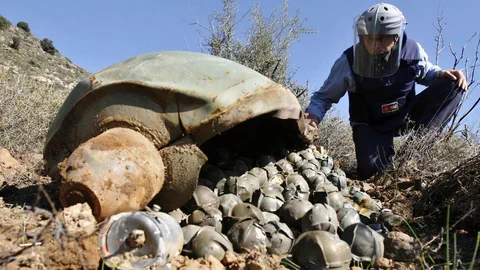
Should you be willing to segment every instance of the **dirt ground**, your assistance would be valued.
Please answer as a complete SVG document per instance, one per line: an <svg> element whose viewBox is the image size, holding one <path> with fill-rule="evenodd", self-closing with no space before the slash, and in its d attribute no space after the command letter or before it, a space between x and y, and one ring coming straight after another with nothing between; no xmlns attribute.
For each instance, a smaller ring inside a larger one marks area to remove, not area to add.
<svg viewBox="0 0 480 270"><path fill-rule="evenodd" d="M43 173L41 159L37 156L17 157L22 166L13 177L7 177L0 193L0 264L3 269L109 269L101 261L98 250L96 232L99 226L94 220L89 207L79 205L62 210L58 198L58 186ZM421 186L415 180L403 179L399 185L376 185L369 183L352 181L356 185L362 187L368 194L381 200L386 208L391 209L405 218L423 245L423 253L429 266L442 264L445 260L444 238L438 236L445 224L431 218L432 211L426 211L416 204L422 192ZM294 269L278 256L272 256L256 250L239 254L229 252L221 262L212 257L205 259L191 259L181 255L175 258L166 269ZM470 262L475 243L476 233L464 230L459 223L453 232L457 232L457 259L466 265ZM409 262L391 261L379 268L387 269L421 269L418 259ZM399 231L412 235L412 231L406 226L395 227L393 231Z"/></svg>

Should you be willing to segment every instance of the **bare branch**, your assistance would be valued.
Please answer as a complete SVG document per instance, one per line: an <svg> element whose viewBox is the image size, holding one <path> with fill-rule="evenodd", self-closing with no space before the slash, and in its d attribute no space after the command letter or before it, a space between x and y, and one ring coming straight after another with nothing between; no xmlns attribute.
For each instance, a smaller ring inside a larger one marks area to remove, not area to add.
<svg viewBox="0 0 480 270"><path fill-rule="evenodd" d="M473 207L473 201L469 211L464 215L449 228L451 230L467 217L471 214L477 210L477 207Z"/></svg>
<svg viewBox="0 0 480 270"><path fill-rule="evenodd" d="M465 72L468 83L469 91L465 94L456 110L455 110L451 126L449 131L451 135L461 125L463 120L473 111L478 104L480 100L480 98L475 102L465 114L460 117L457 122L456 119L460 110L463 106L464 102L467 98L479 84L472 88L471 86L475 83L476 68L478 65L479 56L480 40L480 36L479 36L475 51L475 59L473 64L469 70L468 61L468 57L465 61ZM468 41L462 48L462 58L463 56L463 52L468 43L475 37L479 30L476 31ZM471 74L469 73L471 68Z"/></svg>
<svg viewBox="0 0 480 270"><path fill-rule="evenodd" d="M443 245L444 241L443 240L444 229L442 226L440 233L438 234L429 241L424 245L423 246L421 250L422 252L425 250L430 250L436 252L437 252L439 248ZM435 249L430 248L430 245L439 238L440 238L440 242L437 248Z"/></svg>
<svg viewBox="0 0 480 270"><path fill-rule="evenodd" d="M446 23L442 23L443 18L443 13L444 12L440 13L438 8L437 13L437 23L438 27L434 26L438 33L435 37L434 39L436 42L436 55L435 64L438 65L439 61L439 56L441 52L445 47L443 33L444 28L446 25ZM440 9L440 5L439 3L439 7Z"/></svg>
<svg viewBox="0 0 480 270"><path fill-rule="evenodd" d="M454 58L454 63L452 68L455 69L456 69L456 67L460 61L463 57L463 51L462 49L462 54L460 58L461 59L458 59L457 54L454 50L451 41L449 45L450 51L451 53Z"/></svg>
<svg viewBox="0 0 480 270"><path fill-rule="evenodd" d="M476 69L478 66L479 55L480 41L480 34L479 36L475 51L475 59L473 64L471 67L471 74L470 81L468 85L470 87L475 81L475 73Z"/></svg>
<svg viewBox="0 0 480 270"><path fill-rule="evenodd" d="M452 130L456 130L459 127L462 122L476 107L480 101L480 96L476 101L470 108L458 121L454 129Z"/></svg>
<svg viewBox="0 0 480 270"><path fill-rule="evenodd" d="M303 92L301 92L295 96L298 98L301 97L308 89L309 88L305 88L301 91Z"/></svg>
<svg viewBox="0 0 480 270"><path fill-rule="evenodd" d="M456 67L460 62L463 59L465 50L470 41L476 36L478 31L474 33L466 43L462 46L460 58L457 58L456 52L454 51L451 42L450 45L450 50L452 54L454 57L454 62L453 69L457 68Z"/></svg>

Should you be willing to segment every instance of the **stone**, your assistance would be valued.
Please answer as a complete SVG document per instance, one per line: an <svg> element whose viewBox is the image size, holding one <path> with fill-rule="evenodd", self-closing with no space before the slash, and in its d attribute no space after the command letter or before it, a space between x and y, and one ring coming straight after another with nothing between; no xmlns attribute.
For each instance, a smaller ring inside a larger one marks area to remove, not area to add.
<svg viewBox="0 0 480 270"><path fill-rule="evenodd" d="M393 231L394 232L389 232L384 241L385 245L385 257L391 259L395 261L408 262L412 262L416 260L417 255L420 251L420 247L413 237L401 232Z"/></svg>
<svg viewBox="0 0 480 270"><path fill-rule="evenodd" d="M388 259L383 257L376 260L375 264L377 268L386 269L392 267L393 263L391 259Z"/></svg>
<svg viewBox="0 0 480 270"><path fill-rule="evenodd" d="M225 254L224 258L222 259L222 263L225 265L229 265L238 261L238 259L234 253L230 251L227 251Z"/></svg>
<svg viewBox="0 0 480 270"><path fill-rule="evenodd" d="M94 233L96 229L97 222L92 213L90 206L86 203L78 204L65 208L59 216L60 221L63 223L68 233L72 234L76 236L89 235Z"/></svg>
<svg viewBox="0 0 480 270"><path fill-rule="evenodd" d="M210 269L215 270L222 270L226 268L222 265L222 264L218 259L211 255L209 255L207 259L207 260L210 264Z"/></svg>
<svg viewBox="0 0 480 270"><path fill-rule="evenodd" d="M20 170L21 166L19 162L14 158L13 158L8 150L4 148L0 148L0 186L2 185L5 180L11 177L12 177Z"/></svg>

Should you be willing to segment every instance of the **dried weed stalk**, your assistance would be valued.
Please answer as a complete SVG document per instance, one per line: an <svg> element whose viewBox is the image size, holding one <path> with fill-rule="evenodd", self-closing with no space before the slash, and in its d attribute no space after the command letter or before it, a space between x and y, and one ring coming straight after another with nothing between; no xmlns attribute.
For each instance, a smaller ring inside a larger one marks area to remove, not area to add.
<svg viewBox="0 0 480 270"><path fill-rule="evenodd" d="M69 92L64 90L56 89L51 85L34 81L31 77L25 75L5 74L0 72L0 90L2 94L0 96L0 147L4 147L14 154L33 152L41 152L49 126Z"/></svg>

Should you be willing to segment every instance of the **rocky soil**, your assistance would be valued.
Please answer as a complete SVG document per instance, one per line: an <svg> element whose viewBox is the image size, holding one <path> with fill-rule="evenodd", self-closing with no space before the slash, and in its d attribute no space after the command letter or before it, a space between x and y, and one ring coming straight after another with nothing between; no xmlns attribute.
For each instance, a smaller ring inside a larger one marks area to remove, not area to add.
<svg viewBox="0 0 480 270"><path fill-rule="evenodd" d="M0 264L7 269L91 269L109 268L102 264L98 247L97 229L102 225L95 221L90 208L87 204L79 204L64 209L60 209L56 191L57 187L41 170L42 160L37 157L27 156L18 161L10 155L6 149L0 149L0 175L4 181L0 196L0 260ZM194 259L179 255L168 265L167 269L298 269L290 257L271 255L259 249L257 250L246 250L241 253L228 251L222 261L213 257ZM376 262L377 268L401 269L417 269L416 259L421 249L415 239L407 234L406 228L402 226L391 232L385 240L385 258ZM372 192L378 189L376 185L363 183L362 190Z"/></svg>
<svg viewBox="0 0 480 270"><path fill-rule="evenodd" d="M79 79L89 77L89 72L75 64L69 59L59 53L52 55L42 50L39 39L32 33L28 33L14 25L10 25L5 29L0 31L0 76L14 77L14 75L20 75L24 76L24 80L40 83L44 83L56 88L69 91L75 86ZM20 44L17 50L11 47L14 38L20 39Z"/></svg>

